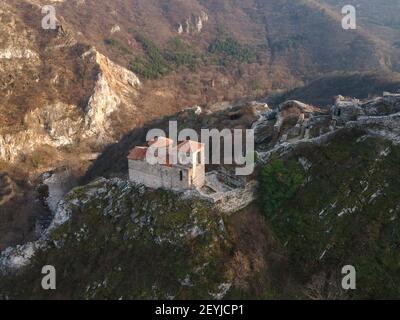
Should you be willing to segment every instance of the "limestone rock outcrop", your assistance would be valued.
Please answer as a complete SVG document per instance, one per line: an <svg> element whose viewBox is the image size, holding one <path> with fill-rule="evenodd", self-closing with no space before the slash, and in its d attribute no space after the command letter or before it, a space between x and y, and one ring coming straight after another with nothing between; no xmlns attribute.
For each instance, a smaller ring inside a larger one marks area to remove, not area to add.
<svg viewBox="0 0 400 320"><path fill-rule="evenodd" d="M200 14L193 14L189 17L183 22L179 23L178 26L177 32L180 34L196 34L201 33L203 29L205 24L209 21L209 17L207 13L205 11L201 11Z"/></svg>
<svg viewBox="0 0 400 320"><path fill-rule="evenodd" d="M120 107L129 107L131 112L136 111L131 99L136 96L141 84L135 74L119 66L93 48L81 56L83 64L94 66L98 70L96 82L86 107L83 111L79 106L58 101L52 104L39 105L24 116L22 129L12 131L0 130L0 159L12 162L17 160L20 155L28 154L41 145L48 145L55 148L76 144L83 139L91 139L102 145L115 140L115 131L112 124L111 116L120 111Z"/></svg>

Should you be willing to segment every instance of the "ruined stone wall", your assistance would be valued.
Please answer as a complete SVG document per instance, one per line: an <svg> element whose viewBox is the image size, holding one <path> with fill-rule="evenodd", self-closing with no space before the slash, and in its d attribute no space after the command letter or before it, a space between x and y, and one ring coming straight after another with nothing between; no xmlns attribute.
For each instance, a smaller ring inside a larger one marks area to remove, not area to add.
<svg viewBox="0 0 400 320"><path fill-rule="evenodd" d="M246 207L256 200L257 196L257 191L258 185L257 181L251 181L243 188L236 189L229 192L223 193L221 199L217 202L216 206L223 212L227 213L231 213L236 212Z"/></svg>
<svg viewBox="0 0 400 320"><path fill-rule="evenodd" d="M196 168L196 174L194 178L193 179L193 186L200 188L204 186L205 184L206 179L205 170L205 165L197 165Z"/></svg>

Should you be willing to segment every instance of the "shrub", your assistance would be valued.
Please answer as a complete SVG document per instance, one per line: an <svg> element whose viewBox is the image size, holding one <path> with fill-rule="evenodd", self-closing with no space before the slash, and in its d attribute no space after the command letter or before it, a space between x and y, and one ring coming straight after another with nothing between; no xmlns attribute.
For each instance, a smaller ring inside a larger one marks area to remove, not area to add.
<svg viewBox="0 0 400 320"><path fill-rule="evenodd" d="M273 159L269 164L262 169L261 176L261 197L264 211L268 217L272 217L279 211L285 201L287 201L291 199L299 188L304 180L304 173L300 165L293 160L286 163L279 159Z"/></svg>
<svg viewBox="0 0 400 320"><path fill-rule="evenodd" d="M123 45L118 39L112 38L107 38L109 39L105 39L104 42L106 45L114 48L120 52L124 54L131 55L132 53L132 51L128 48Z"/></svg>
<svg viewBox="0 0 400 320"><path fill-rule="evenodd" d="M246 46L241 45L238 41L231 36L229 36L223 33L219 33L221 34L210 44L209 48L209 52L213 54L220 54L225 58L221 60L225 65L226 59L228 59L239 62L246 63L251 63L254 59L255 56L251 48Z"/></svg>
<svg viewBox="0 0 400 320"><path fill-rule="evenodd" d="M147 55L142 57L137 57L132 61L131 65L131 69L136 73L148 79L153 79L168 74L171 70L171 69L168 63L165 59L161 51L155 43L141 33L137 33L136 40L141 43Z"/></svg>
<svg viewBox="0 0 400 320"><path fill-rule="evenodd" d="M174 38L169 41L165 50L160 49L155 43L145 36L139 33L136 36L136 40L141 43L145 51L146 55L140 57L136 57L131 63L131 69L136 73L148 79L155 79L165 75L182 66L187 66L193 71L199 66L199 58L195 52L185 43L177 37Z"/></svg>
<svg viewBox="0 0 400 320"><path fill-rule="evenodd" d="M165 59L172 63L176 67L184 66L188 66L192 70L196 70L199 64L199 58L197 54L185 43L184 43L180 38L176 37L169 41L166 49L164 55Z"/></svg>

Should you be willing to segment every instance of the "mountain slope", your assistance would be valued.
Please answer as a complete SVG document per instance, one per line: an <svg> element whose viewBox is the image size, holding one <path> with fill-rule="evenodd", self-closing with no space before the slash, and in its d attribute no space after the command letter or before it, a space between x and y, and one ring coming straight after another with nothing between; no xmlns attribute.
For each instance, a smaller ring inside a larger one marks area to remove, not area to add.
<svg viewBox="0 0 400 320"><path fill-rule="evenodd" d="M37 240L36 228L38 220L53 217L43 198L42 174L64 166L71 168L86 186L73 190L64 203L69 207L71 219L48 235L59 241L39 248L33 262L14 277L0 279L3 297L86 298L119 298L119 292L128 298L182 298L237 297L246 298L291 297L300 298L397 296L396 257L398 208L393 199L397 199L398 147L376 137L363 137L366 133L398 141L398 117L370 119L352 125L364 132L349 131L324 147L313 145L282 160L285 165L294 162L295 181L307 174L309 179L275 209L288 214L289 224L255 204L228 218L202 201L186 202L169 193L141 190L125 181L111 178L126 179L126 156L129 149L144 142L146 130L154 127L165 128L168 120L173 119L190 128L249 128L260 117L255 105L241 102L284 92L263 120L262 153L286 139L297 140L298 127L291 127L302 115L319 115L306 135L312 140L332 130L327 109L308 106L294 101L278 106L282 99L298 99L326 106L336 94L364 97L399 88L398 59L396 16L388 23L378 18L379 29L369 27L375 9L393 14L385 3L367 7L368 2L360 0L361 24L357 30L342 30L341 25L341 1L289 0L95 0L80 1L7 0L0 3L0 248ZM361 266L362 290L354 296L338 291L338 270L341 263L351 263L345 244L357 253L354 262ZM65 276L60 296L50 296L38 289L40 265L55 262ZM56 6L58 23L57 30L41 30L41 7L44 3ZM34 247L29 245L6 251L3 268L9 267L19 250L29 258ZM337 199L342 200L344 213L331 208L332 217L321 222L316 215ZM190 238L187 227L198 227L200 217L210 232ZM370 186L360 198L352 195L362 177ZM394 286L379 288L376 269ZM136 272L130 262L131 256L140 267L131 286L124 284ZM202 275L192 273L201 263L213 265ZM193 109L176 113L193 105L201 105L203 112L199 117ZM236 108L214 113L227 106L221 101L229 101ZM337 227L332 237L324 233L330 225ZM309 226L318 235L301 236ZM164 274L157 273L156 258L161 261ZM309 161L315 166L308 173L302 166ZM138 212L147 221L139 221L130 218ZM144 241L123 237L144 234ZM370 103L386 108L387 104L378 99ZM80 283L76 290L68 284L70 280ZM283 124L276 133L275 124L282 120ZM156 242L161 238L168 241L164 246ZM372 212L364 205L371 200ZM361 257L365 252L378 258ZM93 181L102 175L110 179ZM299 206L297 211L290 210L294 203ZM219 217L227 229L222 232ZM188 255L197 249L199 257ZM305 253L309 259L304 260L298 253ZM69 267L77 273L66 275ZM112 274L112 279L105 279L104 273ZM329 267L323 257L334 263ZM358 239L353 246L350 236ZM99 261L105 268L97 270ZM336 175L341 171L346 180ZM382 38L382 31L391 33ZM175 226L184 233L175 233Z"/></svg>
<svg viewBox="0 0 400 320"><path fill-rule="evenodd" d="M134 0L118 0L109 5L107 1L23 1L19 2L7 1L1 3L0 74L1 91L0 104L1 121L0 134L0 158L17 162L19 155L27 156L44 143L58 150L62 147L88 146L93 149L93 143L101 148L109 142L117 140L130 130L160 116L171 114L194 104L209 105L219 101L241 99L265 95L274 90L284 90L299 86L316 77L338 71L355 72L377 72L390 71L392 67L390 48L365 30L348 31L341 29L340 14L311 0L293 1L264 1L258 0L236 1L190 0L186 1ZM45 4L53 4L56 8L58 23L57 30L41 30L41 6ZM94 142L86 139L95 136Z"/></svg>
<svg viewBox="0 0 400 320"><path fill-rule="evenodd" d="M356 0L351 3L355 6L357 15L358 26L363 28L373 35L385 42L388 48L390 48L392 52L393 66L395 70L399 70L399 62L398 62L400 51L399 43L398 39L400 35L400 20L397 13L400 9L400 5L398 1L394 0L383 1ZM338 10L339 9L348 4L348 2L341 0L320 0L320 2L326 3Z"/></svg>
<svg viewBox="0 0 400 320"><path fill-rule="evenodd" d="M88 299L221 299L234 287L237 294L251 290L250 280L265 269L264 256L270 250L265 229L252 227L241 227L242 231L233 229L231 223L225 225L226 218L207 203L199 199L190 199L165 191L152 191L118 179L107 180L100 179L86 186L76 189L67 196L57 213L56 220L63 223L52 230L46 237L35 244L30 244L15 251L7 251L8 258L1 257L0 272L8 272L19 266L24 265L26 261L14 258L24 252L29 256L36 251L31 263L13 276L0 278L0 297L19 298L41 297L47 299L65 298ZM37 287L37 275L41 274L42 263L54 265L59 276L57 291L47 292ZM247 232L250 228L259 235L259 243L241 243L240 232ZM260 219L250 215L253 221ZM16 283L14 276L19 279Z"/></svg>
<svg viewBox="0 0 400 320"><path fill-rule="evenodd" d="M263 211L280 241L286 245L292 270L306 283L309 290L305 290L309 297L318 299L339 298L345 295L357 299L397 299L400 293L398 289L400 279L397 271L399 266L398 248L400 244L399 229L400 208L398 203L399 191L399 163L400 147L380 138L368 137L363 131L351 130L342 132L326 145L300 147L282 160L278 159L273 160L263 169L261 197L263 201ZM341 289L342 269L346 265L353 265L357 271L357 289L347 294Z"/></svg>
<svg viewBox="0 0 400 320"><path fill-rule="evenodd" d="M332 105L335 96L341 95L366 99L379 96L385 91L392 92L398 92L400 84L400 74L382 73L377 74L373 73L334 73L328 76L323 76L312 81L304 86L279 94L268 97L267 101L272 104L278 104L288 100L298 100L306 103L323 106Z"/></svg>
<svg viewBox="0 0 400 320"><path fill-rule="evenodd" d="M306 142L294 145L281 155L277 153L261 166L257 176L261 184L259 202L231 215L222 214L209 203L196 197L159 190L150 190L121 179L98 179L84 186L74 189L60 204L52 226L37 242L3 251L0 261L2 298L105 298L109 299L212 298L254 298L360 299L399 298L398 285L399 207L398 203L399 147L388 140L368 134L376 125L371 124L357 129L339 129L324 143ZM54 265L58 273L58 289L54 292L44 291L38 286L42 265ZM353 265L357 271L357 290L349 292L341 289L342 269L343 265Z"/></svg>

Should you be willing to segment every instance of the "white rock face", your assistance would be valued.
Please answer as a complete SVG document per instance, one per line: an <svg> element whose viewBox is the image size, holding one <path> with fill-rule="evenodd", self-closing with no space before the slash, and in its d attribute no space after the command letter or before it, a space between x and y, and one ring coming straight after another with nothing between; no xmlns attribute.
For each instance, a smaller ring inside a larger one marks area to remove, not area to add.
<svg viewBox="0 0 400 320"><path fill-rule="evenodd" d="M212 298L216 300L222 300L226 295L229 291L232 286L232 284L230 283L223 283L218 287L219 291L220 292L214 293L211 292L209 293Z"/></svg>
<svg viewBox="0 0 400 320"><path fill-rule="evenodd" d="M13 270L19 269L29 264L30 260L34 255L36 251L35 243L29 243L22 246L18 246L14 248L9 248L2 252L0 256L0 273L7 273Z"/></svg>
<svg viewBox="0 0 400 320"><path fill-rule="evenodd" d="M0 132L0 159L14 163L20 155L30 153L43 144L57 148L75 144L82 139L94 138L100 144L112 142L113 130L110 117L114 112L118 112L121 105L129 106L134 111L130 97L137 95L137 90L141 85L140 81L136 75L124 68L117 65L93 49L83 54L82 59L88 59L99 66L98 78L87 106L84 112L76 105L69 105L59 101L49 105L39 106L24 116L24 129L16 132Z"/></svg>
<svg viewBox="0 0 400 320"><path fill-rule="evenodd" d="M59 147L67 145L74 144L78 138L83 126L82 119L79 118L79 111L77 107L59 102L52 105L47 105L41 108L38 108L25 115L24 122L26 129L16 133L0 134L0 158L10 162L16 161L19 155L30 153L36 148L41 145L47 145L55 147Z"/></svg>
<svg viewBox="0 0 400 320"><path fill-rule="evenodd" d="M5 59L9 60L16 59L38 59L38 54L35 52L29 49L11 48L7 48L5 49L0 49L0 59Z"/></svg>
<svg viewBox="0 0 400 320"><path fill-rule="evenodd" d="M356 128L365 129L372 135L379 136L383 138L392 141L395 145L400 145L400 113L389 115L388 116L364 117L359 118L357 121L347 123L346 126L350 128Z"/></svg>
<svg viewBox="0 0 400 320"><path fill-rule="evenodd" d="M197 22L196 27L198 33L202 33L201 32L203 28L203 22L201 18L198 18Z"/></svg>
<svg viewBox="0 0 400 320"><path fill-rule="evenodd" d="M114 25L111 30L111 34L117 33L117 32L121 31L121 29L119 25Z"/></svg>
<svg viewBox="0 0 400 320"><path fill-rule="evenodd" d="M83 59L94 59L99 66L101 70L93 93L86 108L85 125L85 137L91 137L96 136L99 141L105 141L109 139L113 131L109 119L112 113L116 112L121 104L130 104L128 96L136 93L136 89L141 86L139 78L132 72L117 65L93 49L83 55Z"/></svg>
<svg viewBox="0 0 400 320"><path fill-rule="evenodd" d="M182 24L179 24L178 29L178 34L183 34L184 30Z"/></svg>
<svg viewBox="0 0 400 320"><path fill-rule="evenodd" d="M48 229L43 233L39 240L22 245L8 248L2 252L0 252L0 274L7 274L12 273L29 264L37 251L46 247L47 245L49 236L54 229L66 223L71 218L72 212L71 206L75 205L74 199L69 199L69 202L61 201L59 204L52 222Z"/></svg>
<svg viewBox="0 0 400 320"><path fill-rule="evenodd" d="M181 34L185 33L189 35L190 34L197 34L201 33L203 29L205 24L209 21L209 17L206 12L202 11L201 10L200 14L193 14L189 17L185 19L184 23L179 23L178 30L177 30L179 34Z"/></svg>
<svg viewBox="0 0 400 320"><path fill-rule="evenodd" d="M49 91L55 91L53 100L38 99L37 105L32 105L18 125L13 123L12 127L0 126L0 160L11 162L16 162L21 155L28 155L37 148L44 145L57 148L69 145L73 146L81 142L85 139L94 139L100 144L109 142L114 137L111 122L111 115L120 111L119 107L125 106L125 110L134 111L133 100L140 85L139 79L131 72L117 65L99 53L93 48L84 54L76 64L93 71L83 75L89 82L96 81L93 87L93 92L89 92L90 100L85 108L68 102L62 98L66 94L62 88L70 85L70 74L64 74L68 68L60 66L51 66L52 72L51 87ZM5 93L0 96L0 107L5 110L8 106L15 107L8 102L20 94L21 84L28 88L43 85L42 72L43 66L42 55L43 51L37 46L38 42L37 35L13 10L12 1L0 1L0 90ZM53 54L59 56L63 47L76 45L76 41L66 28L62 28L57 36L45 50L49 55ZM35 0L30 1L34 9L40 10L42 3ZM111 32L119 32L120 26L114 25ZM61 97L57 97L57 92L61 92ZM50 2L63 2L59 0Z"/></svg>
<svg viewBox="0 0 400 320"><path fill-rule="evenodd" d="M113 129L108 127L108 122L107 120L112 113L117 110L117 107L121 104L121 100L119 98L111 89L104 75L100 74L95 87L94 92L89 101L87 108L87 113L85 119L85 126L87 130L85 134L88 137L98 134L104 139L106 132Z"/></svg>

